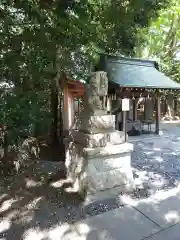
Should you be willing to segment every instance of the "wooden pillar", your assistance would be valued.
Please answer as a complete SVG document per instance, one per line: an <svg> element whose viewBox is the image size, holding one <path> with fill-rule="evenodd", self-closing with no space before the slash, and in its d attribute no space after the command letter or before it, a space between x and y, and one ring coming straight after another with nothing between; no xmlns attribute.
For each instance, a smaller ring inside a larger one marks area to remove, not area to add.
<svg viewBox="0 0 180 240"><path fill-rule="evenodd" d="M125 135L125 143L127 140L127 111L123 111L123 131Z"/></svg>
<svg viewBox="0 0 180 240"><path fill-rule="evenodd" d="M133 104L132 102L133 106L133 121L137 120L137 106L136 101L137 103L136 99L133 99Z"/></svg>
<svg viewBox="0 0 180 240"><path fill-rule="evenodd" d="M73 124L74 118L74 102L73 97L69 92L68 97L68 128L70 129Z"/></svg>
<svg viewBox="0 0 180 240"><path fill-rule="evenodd" d="M144 101L144 119L146 119L146 102L147 98L145 96Z"/></svg>
<svg viewBox="0 0 180 240"><path fill-rule="evenodd" d="M177 108L177 100L178 99L174 98L174 114L176 117L178 109Z"/></svg>
<svg viewBox="0 0 180 240"><path fill-rule="evenodd" d="M119 109L121 109L122 99L118 98L116 99L116 103L117 105L116 106L118 110L116 112L116 129L120 130L121 132L122 130L122 126L121 124L121 128L119 128L119 123L121 123L122 125L123 119L123 112Z"/></svg>
<svg viewBox="0 0 180 240"><path fill-rule="evenodd" d="M129 101L130 108L128 112L127 113L127 120L128 118L132 120L133 120L133 101L131 98Z"/></svg>
<svg viewBox="0 0 180 240"><path fill-rule="evenodd" d="M165 98L165 114L167 114L168 109L167 104L167 100Z"/></svg>
<svg viewBox="0 0 180 240"><path fill-rule="evenodd" d="M144 111L145 109L145 118L143 119L148 120L152 119L153 115L153 103L152 99L148 98L146 98L145 107Z"/></svg>
<svg viewBox="0 0 180 240"><path fill-rule="evenodd" d="M157 94L155 101L156 113L156 117L155 132L157 134L159 134L160 126L160 118L161 114L160 105L160 98Z"/></svg>
<svg viewBox="0 0 180 240"><path fill-rule="evenodd" d="M69 115L68 104L68 87L66 84L64 87L64 96L63 103L64 101L63 110L63 116L64 130L69 130L69 117L68 113Z"/></svg>

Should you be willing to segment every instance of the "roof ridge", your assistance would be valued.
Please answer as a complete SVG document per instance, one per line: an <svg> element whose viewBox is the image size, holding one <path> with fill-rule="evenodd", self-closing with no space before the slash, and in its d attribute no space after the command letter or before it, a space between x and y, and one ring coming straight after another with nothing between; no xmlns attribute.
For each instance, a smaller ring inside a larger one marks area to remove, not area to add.
<svg viewBox="0 0 180 240"><path fill-rule="evenodd" d="M117 60L122 60L132 62L148 63L150 63L154 65L155 65L156 61L154 60L147 59L143 59L131 57L126 57L119 55L113 55L105 54L101 54L101 57L106 57L104 58L108 57L109 59L114 58L115 58L117 62Z"/></svg>

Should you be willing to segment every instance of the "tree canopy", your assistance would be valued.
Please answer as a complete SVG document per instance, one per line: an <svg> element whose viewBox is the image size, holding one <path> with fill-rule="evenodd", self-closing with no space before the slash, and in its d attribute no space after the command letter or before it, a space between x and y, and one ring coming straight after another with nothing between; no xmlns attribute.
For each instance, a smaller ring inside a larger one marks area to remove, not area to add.
<svg viewBox="0 0 180 240"><path fill-rule="evenodd" d="M180 0L176 1L171 1L171 5L170 5L165 9L161 9L159 13L159 17L155 20L151 20L149 26L143 29L139 29L138 32L139 37L137 39L137 43L135 48L136 56L141 57L157 59L159 61L162 71L172 78L176 81L180 82L180 76L179 72L180 68L179 56L180 52Z"/></svg>
<svg viewBox="0 0 180 240"><path fill-rule="evenodd" d="M92 65L97 59L99 52L114 53L118 53L129 56L133 56L136 43L139 36L137 30L147 28L150 21L157 18L160 10L166 8L168 4L167 0L152 1L146 0L74 0L22 0L12 1L4 0L0 4L0 82L9 84L10 88L1 88L1 112L0 116L1 120L11 126L19 132L27 132L27 134L34 134L34 128L39 129L38 125L48 125L51 118L50 92L50 88L60 77L61 71L65 71L74 77L86 79Z"/></svg>

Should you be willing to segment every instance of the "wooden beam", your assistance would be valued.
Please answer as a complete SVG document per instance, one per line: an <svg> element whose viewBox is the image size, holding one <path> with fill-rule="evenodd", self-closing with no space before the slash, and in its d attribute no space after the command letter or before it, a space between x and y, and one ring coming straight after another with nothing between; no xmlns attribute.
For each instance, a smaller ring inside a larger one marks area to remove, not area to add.
<svg viewBox="0 0 180 240"><path fill-rule="evenodd" d="M157 94L155 101L156 113L156 120L155 129L155 133L159 135L160 125L160 118L161 114L160 105L160 98Z"/></svg>
<svg viewBox="0 0 180 240"><path fill-rule="evenodd" d="M69 92L84 92L85 90L81 88L80 89L74 88L75 89L71 88L67 88L69 89Z"/></svg>
<svg viewBox="0 0 180 240"><path fill-rule="evenodd" d="M147 96L152 97L153 95L153 93L149 93L146 91L140 92L142 91L135 91L131 92L127 91L120 92L120 91L116 93L117 96L121 98L127 97L129 98L133 98L133 97L137 98L144 97L149 97Z"/></svg>

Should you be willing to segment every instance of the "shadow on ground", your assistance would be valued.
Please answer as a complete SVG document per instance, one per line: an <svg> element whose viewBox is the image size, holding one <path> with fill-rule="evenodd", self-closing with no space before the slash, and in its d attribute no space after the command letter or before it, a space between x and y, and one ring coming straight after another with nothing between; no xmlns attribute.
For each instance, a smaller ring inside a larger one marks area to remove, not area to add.
<svg viewBox="0 0 180 240"><path fill-rule="evenodd" d="M118 231L121 232L122 239L136 240L142 239L170 226L180 221L180 216L179 205L180 197L178 188L180 177L180 140L174 131L168 138L164 137L153 139L140 140L135 142L135 150L132 156L132 164L134 168L135 177L142 185L142 190L140 188L131 195L118 195L118 199L102 201L98 206L103 206L102 212L93 205L85 209L84 204L79 195L71 191L71 183L65 179L65 173L62 166L57 163L53 165L47 162L45 167L42 163L33 165L17 176L10 177L6 179L0 179L0 239L5 240L28 240L32 239L37 240L66 240L71 239L86 240L119 239L119 235ZM149 197L151 193L156 195L147 199L141 199ZM139 234L136 239L135 232ZM89 213L93 210L95 214ZM93 218L86 218L93 215ZM133 232L128 230L133 228ZM107 207L111 205L111 209ZM73 223L74 225L68 226Z"/></svg>
<svg viewBox="0 0 180 240"><path fill-rule="evenodd" d="M41 164L35 164L17 176L11 177L4 179L0 179L1 183L0 185L1 189L0 202L0 239L12 240L12 239L16 240L23 239L25 233L31 229L39 229L41 232L46 231L54 226L62 224L66 222L72 222L81 218L81 207L82 201L80 197L77 193L69 192L68 191L72 184L65 179L65 174L63 170L59 170L60 166L57 164L55 168L57 168L54 173L54 167L48 174L44 170ZM39 170L43 169L43 171Z"/></svg>
<svg viewBox="0 0 180 240"><path fill-rule="evenodd" d="M142 185L143 188L149 188L152 194L159 190L166 189L170 189L175 187L179 184L180 180L180 139L178 139L177 135L172 134L168 136L170 137L151 138L138 141L134 142L134 151L132 155L132 165L134 169L134 176L137 182L137 184Z"/></svg>

